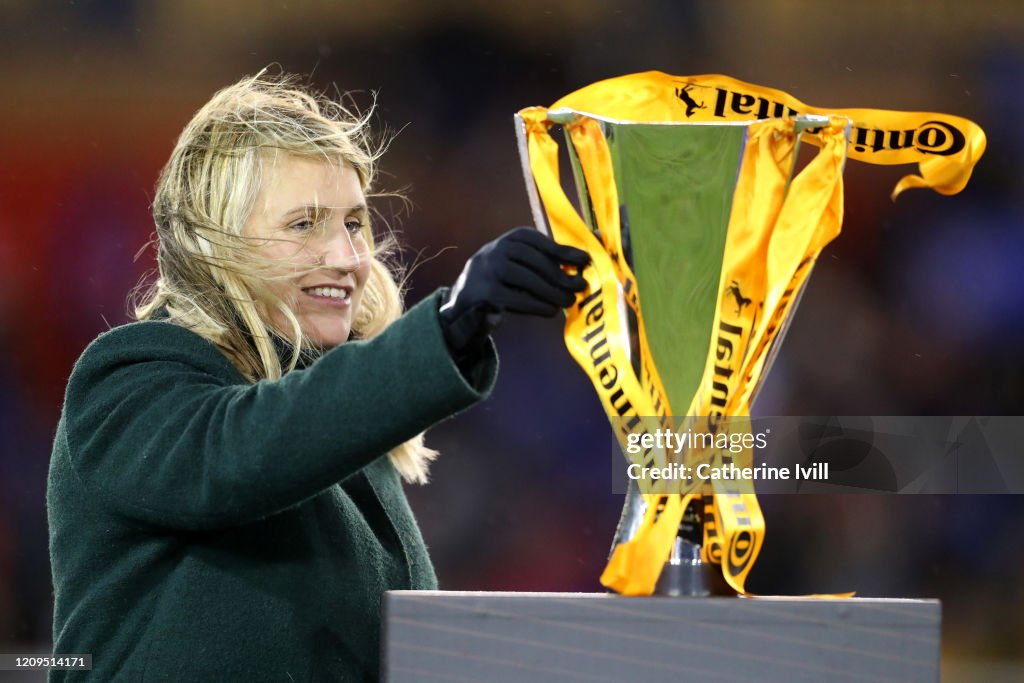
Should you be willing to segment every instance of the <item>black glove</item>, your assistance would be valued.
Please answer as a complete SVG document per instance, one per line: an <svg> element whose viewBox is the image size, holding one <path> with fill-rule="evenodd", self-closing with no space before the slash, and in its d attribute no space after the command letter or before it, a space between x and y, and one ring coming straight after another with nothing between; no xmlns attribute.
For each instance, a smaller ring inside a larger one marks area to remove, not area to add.
<svg viewBox="0 0 1024 683"><path fill-rule="evenodd" d="M506 312L552 317L558 310L573 305L576 293L586 289L586 282L578 270L574 275L567 274L560 266L567 265L581 269L591 260L584 250L559 244L532 228L520 227L483 246L467 263L440 310L443 332L449 347L457 359L480 347L489 334L497 328Z"/></svg>

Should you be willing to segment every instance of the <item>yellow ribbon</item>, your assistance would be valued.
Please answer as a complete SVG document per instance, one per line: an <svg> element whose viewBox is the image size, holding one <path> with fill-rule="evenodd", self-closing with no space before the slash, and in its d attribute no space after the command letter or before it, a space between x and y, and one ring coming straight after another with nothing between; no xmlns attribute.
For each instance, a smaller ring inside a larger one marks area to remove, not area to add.
<svg viewBox="0 0 1024 683"><path fill-rule="evenodd" d="M801 114L838 115L853 121L848 157L874 164L891 165L917 163L920 175L907 175L898 182L892 193L893 199L906 189L926 187L946 195L956 194L966 186L973 168L986 150L986 137L981 128L969 120L949 114L856 108L831 108L810 106L782 91L755 85L721 75L676 76L650 71L600 81L572 93L556 102L550 109L568 108L623 120L640 121L719 122L791 117ZM812 134L808 139L816 145L821 138Z"/></svg>

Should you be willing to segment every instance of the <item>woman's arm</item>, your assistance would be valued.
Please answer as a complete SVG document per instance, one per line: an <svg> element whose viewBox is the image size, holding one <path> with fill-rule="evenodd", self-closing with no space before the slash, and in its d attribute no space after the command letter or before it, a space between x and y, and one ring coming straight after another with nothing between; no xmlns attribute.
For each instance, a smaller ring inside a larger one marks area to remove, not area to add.
<svg viewBox="0 0 1024 683"><path fill-rule="evenodd" d="M415 306L372 341L346 343L330 351L307 369L292 371L279 380L240 385L234 368L212 344L188 330L169 323L147 322L117 328L100 337L83 353L70 378L64 409L66 451L73 467L89 491L126 516L162 526L197 529L235 525L266 516L301 502L353 473L407 439L485 397L493 385L498 361L490 344L469 383L452 360L438 320L438 294Z"/></svg>

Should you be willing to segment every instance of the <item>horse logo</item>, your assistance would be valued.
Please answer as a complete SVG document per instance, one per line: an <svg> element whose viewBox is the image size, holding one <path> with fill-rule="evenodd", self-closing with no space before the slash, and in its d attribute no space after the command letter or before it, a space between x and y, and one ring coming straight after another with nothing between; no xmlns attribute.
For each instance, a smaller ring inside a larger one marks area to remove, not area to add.
<svg viewBox="0 0 1024 683"><path fill-rule="evenodd" d="M736 314L741 316L743 308L752 303L751 299L743 296L739 287L738 282L734 279L729 287L726 287L725 294L733 296L737 304Z"/></svg>
<svg viewBox="0 0 1024 683"><path fill-rule="evenodd" d="M676 96L685 104L686 108L685 115L689 118L699 109L706 109L706 105L702 102L696 101L690 93L693 86L688 84L683 87L674 89Z"/></svg>

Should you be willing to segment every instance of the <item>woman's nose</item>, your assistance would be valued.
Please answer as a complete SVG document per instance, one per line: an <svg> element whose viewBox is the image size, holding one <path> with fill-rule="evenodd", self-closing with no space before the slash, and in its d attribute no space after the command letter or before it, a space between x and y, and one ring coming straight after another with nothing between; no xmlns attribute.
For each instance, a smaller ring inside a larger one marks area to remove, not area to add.
<svg viewBox="0 0 1024 683"><path fill-rule="evenodd" d="M359 269L362 260L365 256L359 246L360 238L351 234L347 229L342 228L332 234L326 244L326 249L324 255L324 262L325 266L347 271Z"/></svg>

